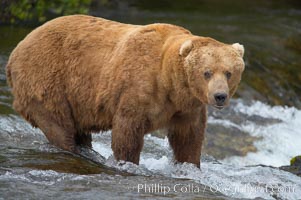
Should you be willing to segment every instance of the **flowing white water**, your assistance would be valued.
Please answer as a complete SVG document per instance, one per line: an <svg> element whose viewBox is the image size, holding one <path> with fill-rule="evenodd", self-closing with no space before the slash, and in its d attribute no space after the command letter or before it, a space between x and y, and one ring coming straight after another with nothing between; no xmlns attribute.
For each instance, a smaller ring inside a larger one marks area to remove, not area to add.
<svg viewBox="0 0 301 200"><path fill-rule="evenodd" d="M290 159L297 155L301 155L301 111L291 107L274 106L274 107L264 104L260 102L256 102L250 106L247 106L240 102L234 107L235 111L246 114L250 116L257 115L266 118L278 119L283 122L265 126L260 125L247 121L243 124L239 125L241 129L253 136L261 137L262 139L256 142L255 145L259 151L255 153L251 152L245 157L239 157L237 156L225 159L225 162L238 165L249 165L260 164L269 165L277 167L289 164ZM228 126L229 124L222 122L216 122ZM208 122L215 123L214 119Z"/></svg>
<svg viewBox="0 0 301 200"><path fill-rule="evenodd" d="M146 150L142 152L141 156L140 167L129 163L120 166L112 159L112 151L109 144L104 145L98 142L93 143L94 149L99 152L107 158L106 165L130 172L144 175L159 174L169 177L190 179L205 185L213 192L220 192L230 197L241 198L254 198L259 197L267 199L270 199L275 197L283 199L298 199L301 195L301 178L287 172L274 168L258 166L250 167L240 166L233 164L212 162L203 159L200 170L193 165L187 163L175 165L173 164L171 150L165 146L168 145L167 138L162 139L148 135L145 137L146 143L155 143L161 145L162 149L159 148L154 151L162 151L160 152L167 155L157 158ZM98 137L109 139L109 133L104 133L106 134ZM230 162L231 158L227 161Z"/></svg>

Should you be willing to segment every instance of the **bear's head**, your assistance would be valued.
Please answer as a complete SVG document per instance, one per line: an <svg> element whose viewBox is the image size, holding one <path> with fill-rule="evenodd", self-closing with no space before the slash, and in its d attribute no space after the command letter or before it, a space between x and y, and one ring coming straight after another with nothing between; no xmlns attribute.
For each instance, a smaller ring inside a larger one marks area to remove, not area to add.
<svg viewBox="0 0 301 200"><path fill-rule="evenodd" d="M199 37L195 39L189 39L182 43L179 50L179 54L183 59L183 64L188 80L188 84L192 94L196 97L203 103L211 105L216 108L221 109L228 105L230 97L234 94L241 79L242 72L244 71L244 60L243 62L244 47L237 43L230 45L221 43L210 38L205 38Z"/></svg>

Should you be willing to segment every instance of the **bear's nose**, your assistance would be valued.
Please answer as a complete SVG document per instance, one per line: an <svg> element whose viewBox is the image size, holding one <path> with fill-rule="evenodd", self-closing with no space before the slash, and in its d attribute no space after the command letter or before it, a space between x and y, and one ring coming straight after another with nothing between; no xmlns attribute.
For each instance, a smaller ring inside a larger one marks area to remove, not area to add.
<svg viewBox="0 0 301 200"><path fill-rule="evenodd" d="M216 102L218 106L222 106L225 102L225 101L227 98L227 94L225 93L216 93L214 96Z"/></svg>

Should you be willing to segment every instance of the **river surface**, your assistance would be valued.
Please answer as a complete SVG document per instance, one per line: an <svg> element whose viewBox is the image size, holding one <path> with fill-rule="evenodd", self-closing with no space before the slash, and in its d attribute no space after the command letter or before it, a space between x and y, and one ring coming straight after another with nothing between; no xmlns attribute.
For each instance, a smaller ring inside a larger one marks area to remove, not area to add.
<svg viewBox="0 0 301 200"><path fill-rule="evenodd" d="M154 199L253 199L257 198L268 199L301 199L301 178L291 173L279 169L280 166L289 165L291 158L301 154L301 50L301 12L300 5L294 1L279 1L275 3L268 1L257 6L247 2L245 6L235 0L233 4L217 4L216 0L211 3L203 0L201 5L191 6L194 1L190 0L183 8L176 3L170 10L170 1L154 1L154 5L138 3L119 5L118 10L113 10L100 12L93 10L92 14L128 23L141 24L156 22L164 22L176 24L186 27L195 34L212 37L221 41L231 43L239 42L245 45L246 70L236 97L232 100L229 108L219 111L209 108L207 132L200 169L190 164L173 164L172 153L164 133L160 132L152 133L145 136L145 142L139 166L129 163L117 163L112 156L110 131L93 135L93 149L103 156L97 164L51 146L39 129L34 129L11 108L12 97L6 84L5 67L9 54L16 45L32 28L27 28L0 26L0 199Z"/></svg>

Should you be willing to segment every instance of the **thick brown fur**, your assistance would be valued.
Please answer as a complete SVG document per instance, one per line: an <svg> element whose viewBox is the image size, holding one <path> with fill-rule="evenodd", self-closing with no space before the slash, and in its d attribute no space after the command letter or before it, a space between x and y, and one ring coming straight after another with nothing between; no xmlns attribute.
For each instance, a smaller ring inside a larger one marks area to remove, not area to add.
<svg viewBox="0 0 301 200"><path fill-rule="evenodd" d="M244 67L242 58L243 50L242 46L224 44L210 38L195 36L182 27L166 24L154 24L143 26L124 24L95 17L79 15L56 18L46 23L33 31L15 48L10 57L7 66L7 78L14 97L13 108L34 126L40 128L51 143L63 149L77 153L76 146L81 145L91 147L91 132L97 132L112 129L112 148L116 159L130 161L138 164L140 152L143 146L143 135L152 131L164 128L168 130L169 141L174 152L176 161L193 163L199 166L202 142L206 125L206 104L215 104L212 95L217 90L227 92L232 96L239 82ZM213 75L210 79L204 79L204 71L209 69ZM224 77L225 70L232 72L232 78L228 80Z"/></svg>

